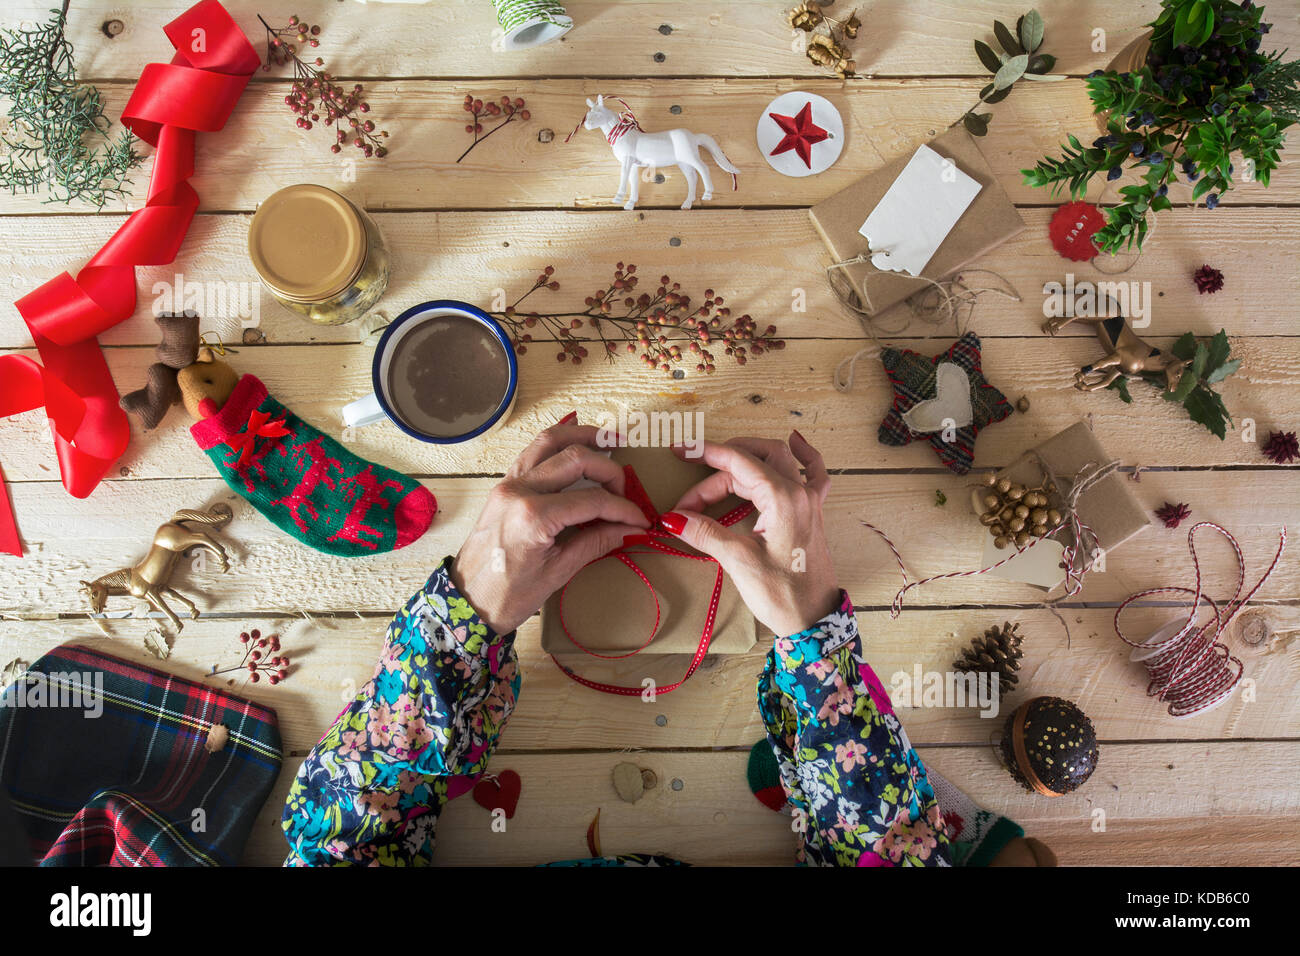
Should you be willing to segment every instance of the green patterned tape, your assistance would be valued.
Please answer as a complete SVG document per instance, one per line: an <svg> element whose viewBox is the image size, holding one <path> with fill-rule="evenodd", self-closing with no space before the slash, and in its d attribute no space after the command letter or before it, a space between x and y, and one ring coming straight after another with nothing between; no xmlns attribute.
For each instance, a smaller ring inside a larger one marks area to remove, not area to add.
<svg viewBox="0 0 1300 956"><path fill-rule="evenodd" d="M497 14L497 19L504 32L504 44L506 49L522 49L547 43L564 35L573 25L573 20L566 13L564 6L556 0L492 0Z"/></svg>

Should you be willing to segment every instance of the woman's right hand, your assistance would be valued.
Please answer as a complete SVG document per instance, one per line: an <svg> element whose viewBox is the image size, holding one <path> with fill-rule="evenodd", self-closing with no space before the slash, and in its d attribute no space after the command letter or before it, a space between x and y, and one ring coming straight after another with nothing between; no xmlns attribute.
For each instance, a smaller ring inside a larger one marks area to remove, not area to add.
<svg viewBox="0 0 1300 956"><path fill-rule="evenodd" d="M795 430L788 441L741 437L722 444L703 442L702 460L717 471L689 490L661 520L665 527L691 546L717 559L756 618L781 638L809 628L838 606L839 592L825 535L822 508L831 483L821 455ZM752 533L727 528L699 512L733 494L754 503L759 515ZM687 451L679 447L673 450L684 459ZM800 475L800 464L805 468L807 479Z"/></svg>

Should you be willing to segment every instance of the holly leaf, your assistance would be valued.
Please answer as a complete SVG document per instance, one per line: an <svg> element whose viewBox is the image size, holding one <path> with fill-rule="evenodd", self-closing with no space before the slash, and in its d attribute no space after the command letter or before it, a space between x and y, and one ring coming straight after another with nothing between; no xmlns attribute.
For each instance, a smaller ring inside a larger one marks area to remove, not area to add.
<svg viewBox="0 0 1300 956"><path fill-rule="evenodd" d="M1031 10L1021 18L1019 25L1019 37L1021 45L1027 53L1034 53L1042 43L1044 36L1044 24L1041 16L1037 10Z"/></svg>
<svg viewBox="0 0 1300 956"><path fill-rule="evenodd" d="M1216 369L1208 374L1205 379L1207 383L1212 384L1222 381L1239 369L1242 363L1240 359L1233 359L1222 364Z"/></svg>
<svg viewBox="0 0 1300 956"><path fill-rule="evenodd" d="M1189 361L1194 357L1197 345L1196 337L1190 332L1183 335L1175 342L1171 348L1172 353L1178 358L1184 361Z"/></svg>
<svg viewBox="0 0 1300 956"><path fill-rule="evenodd" d="M1006 63L1002 64L994 77L993 84L998 91L1009 87L1022 77L1027 69L1029 60L1028 55L1020 54L1009 58Z"/></svg>
<svg viewBox="0 0 1300 956"><path fill-rule="evenodd" d="M1131 404L1133 400L1128 388L1127 378L1121 376L1113 381L1107 388L1109 390L1116 390L1123 402Z"/></svg>
<svg viewBox="0 0 1300 956"><path fill-rule="evenodd" d="M1022 55L1025 51L1021 47L1012 33L1001 21L995 21L993 27L995 36L1007 54L1013 57L1018 55Z"/></svg>
<svg viewBox="0 0 1300 956"><path fill-rule="evenodd" d="M1190 367L1184 370L1176 387L1171 391L1166 391L1162 396L1167 400L1171 401L1184 402L1193 390L1199 383L1199 375Z"/></svg>
<svg viewBox="0 0 1300 956"><path fill-rule="evenodd" d="M1230 344L1227 337L1226 330L1221 329L1210 341L1209 350L1205 371L1210 374L1220 368L1230 357Z"/></svg>
<svg viewBox="0 0 1300 956"><path fill-rule="evenodd" d="M974 45L975 51L982 64L992 73L996 73L1001 68L1002 64L1001 60L989 45L979 40L975 40Z"/></svg>
<svg viewBox="0 0 1300 956"><path fill-rule="evenodd" d="M1219 394L1203 385L1191 391L1183 404L1190 418L1204 427L1222 440L1226 438L1226 425L1231 420Z"/></svg>

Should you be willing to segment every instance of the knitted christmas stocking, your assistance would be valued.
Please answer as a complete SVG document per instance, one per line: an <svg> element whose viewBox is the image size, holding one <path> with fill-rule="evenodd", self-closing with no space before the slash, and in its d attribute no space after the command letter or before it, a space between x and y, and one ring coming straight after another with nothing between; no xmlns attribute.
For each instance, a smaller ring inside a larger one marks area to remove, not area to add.
<svg viewBox="0 0 1300 956"><path fill-rule="evenodd" d="M245 373L220 407L212 398L201 398L197 408L203 418L191 427L192 435L216 466L226 483L281 529L319 551L342 556L374 555L403 547L420 537L430 524L437 507L435 497L419 483L392 470L360 459L325 434L308 425L269 395L261 380Z"/></svg>
<svg viewBox="0 0 1300 956"><path fill-rule="evenodd" d="M787 808L787 796L780 780L778 763L768 740L763 737L752 747L747 766L747 778L750 789L758 800L770 809L780 812Z"/></svg>
<svg viewBox="0 0 1300 956"><path fill-rule="evenodd" d="M971 867L987 867L1008 843L1024 836L1024 830L1011 820L981 808L968 796L931 767L927 767L927 776L935 792L952 844L953 865Z"/></svg>

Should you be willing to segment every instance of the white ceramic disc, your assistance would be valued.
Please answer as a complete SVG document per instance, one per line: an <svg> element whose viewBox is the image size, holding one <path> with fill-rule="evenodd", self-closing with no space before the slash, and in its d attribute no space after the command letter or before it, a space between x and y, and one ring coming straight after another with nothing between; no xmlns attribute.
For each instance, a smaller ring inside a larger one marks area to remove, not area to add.
<svg viewBox="0 0 1300 956"><path fill-rule="evenodd" d="M791 177L803 177L822 172L835 163L842 151L844 140L844 127L840 113L826 98L810 93L794 91L779 96L765 107L758 120L756 135L759 148L766 161L778 172ZM800 137L806 142L809 164L805 163L796 147L773 155L773 151L786 139L787 133L780 123L772 118L773 114L797 119L804 108L810 106L810 123L823 132L816 132L804 126L807 135Z"/></svg>

